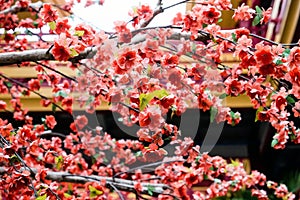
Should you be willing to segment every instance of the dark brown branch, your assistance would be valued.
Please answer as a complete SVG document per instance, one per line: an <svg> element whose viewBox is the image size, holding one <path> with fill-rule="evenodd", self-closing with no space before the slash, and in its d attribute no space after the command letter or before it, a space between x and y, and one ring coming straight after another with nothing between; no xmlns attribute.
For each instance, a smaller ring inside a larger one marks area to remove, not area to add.
<svg viewBox="0 0 300 200"><path fill-rule="evenodd" d="M78 81L76 79L69 76L59 71L44 64L37 61L35 61L35 63L44 67L52 71L53 71L58 74L64 77L77 83Z"/></svg>
<svg viewBox="0 0 300 200"><path fill-rule="evenodd" d="M37 95L41 98L44 99L48 99L47 97L41 94L40 93L30 89L28 86L23 83L12 78L7 77L7 76L0 73L0 77L4 78L10 81L11 82L16 84L27 89L28 90ZM62 107L55 103L51 101L52 105L54 105L62 111L64 111L70 114L70 113L62 108Z"/></svg>

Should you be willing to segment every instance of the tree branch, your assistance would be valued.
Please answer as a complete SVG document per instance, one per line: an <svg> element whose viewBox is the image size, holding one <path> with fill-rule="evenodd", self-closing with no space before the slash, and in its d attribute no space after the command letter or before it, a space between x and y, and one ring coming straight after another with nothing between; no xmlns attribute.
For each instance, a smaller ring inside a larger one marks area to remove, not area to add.
<svg viewBox="0 0 300 200"><path fill-rule="evenodd" d="M4 10L0 11L0 15L2 14L6 15L10 13L15 14L22 11L26 11L30 9L28 8L33 8L37 10L39 10L40 6L41 8L43 4L43 2L39 1L38 2L32 3L30 3L28 7L24 8L23 8L18 5L14 5Z"/></svg>
<svg viewBox="0 0 300 200"><path fill-rule="evenodd" d="M45 60L55 60L55 59L52 54L47 50L49 49L33 49L31 50L26 50L19 52L8 52L0 53L0 66L5 66L15 64L19 64L23 62L35 62ZM95 56L99 48L95 47L88 47L85 51L81 53L77 56L69 59L69 61L74 62L78 62L83 59L89 59ZM180 38L190 39L190 34L175 33L167 39L174 40L180 40ZM143 35L139 36L137 35L133 40L131 44L136 44L145 41L146 37ZM140 31L141 31L158 28L174 28L171 26L165 26L161 27L155 27L141 28ZM205 36L199 36L196 41L205 41L209 39L209 37ZM136 30L132 32L137 32L137 30Z"/></svg>
<svg viewBox="0 0 300 200"><path fill-rule="evenodd" d="M30 61L34 62L44 60L55 60L52 54L48 52L48 49L35 49L31 50L25 50L21 52L10 52L0 53L0 66L4 66L14 64L19 64L23 62L27 62ZM69 59L69 61L73 62L77 62L82 59L86 59L91 58L95 55L97 51L97 47L88 47L85 51L81 53L77 56Z"/></svg>
<svg viewBox="0 0 300 200"><path fill-rule="evenodd" d="M48 171L47 174L46 179L55 181L60 182L81 183L83 184L89 182L100 182L104 180L105 180L106 187L110 187L115 186L112 188L124 191L129 191L134 192L135 190L135 184L139 182L137 181L127 180L118 178L108 177L98 176L94 175L84 176L76 175L66 172L60 172ZM163 194L166 189L170 187L169 186L164 184L154 183L145 182L141 182L142 187L142 191L139 192L143 194L148 194L148 188L153 188L152 192L156 195ZM0 174L2 174L7 173L7 169L4 167L0 167ZM37 169L31 168L35 175L38 171ZM21 172L25 170L25 168L21 168Z"/></svg>

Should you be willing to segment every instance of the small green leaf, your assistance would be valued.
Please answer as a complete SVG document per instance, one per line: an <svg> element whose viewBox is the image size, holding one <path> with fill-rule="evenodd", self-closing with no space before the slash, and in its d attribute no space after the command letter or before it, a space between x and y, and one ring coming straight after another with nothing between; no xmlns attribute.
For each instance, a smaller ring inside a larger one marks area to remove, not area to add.
<svg viewBox="0 0 300 200"><path fill-rule="evenodd" d="M217 23L220 23L224 20L222 18L219 18Z"/></svg>
<svg viewBox="0 0 300 200"><path fill-rule="evenodd" d="M47 196L47 194L42 195L44 196L40 196L35 199L37 200L46 200Z"/></svg>
<svg viewBox="0 0 300 200"><path fill-rule="evenodd" d="M143 155L142 151L139 151L135 153L135 156L138 157L143 156Z"/></svg>
<svg viewBox="0 0 300 200"><path fill-rule="evenodd" d="M211 124L214 120L218 112L217 108L213 107L211 107L210 110L210 122Z"/></svg>
<svg viewBox="0 0 300 200"><path fill-rule="evenodd" d="M94 103L95 97L94 96L89 96L87 101L86 101L85 105L90 105L93 101Z"/></svg>
<svg viewBox="0 0 300 200"><path fill-rule="evenodd" d="M290 49L288 48L284 50L282 54L282 55L284 58L288 57L290 53Z"/></svg>
<svg viewBox="0 0 300 200"><path fill-rule="evenodd" d="M56 98L57 97L60 96L65 98L69 96L68 95L64 90L61 90L55 93Z"/></svg>
<svg viewBox="0 0 300 200"><path fill-rule="evenodd" d="M50 22L48 24L50 28L52 31L56 29L56 22L54 21Z"/></svg>
<svg viewBox="0 0 300 200"><path fill-rule="evenodd" d="M162 90L157 90L147 94L142 93L142 95L141 93L139 97L140 103L140 109L141 111L144 110L151 100L155 97L160 98L160 99L166 96L168 96L168 94L166 90L164 89L160 89Z"/></svg>
<svg viewBox="0 0 300 200"><path fill-rule="evenodd" d="M237 160L230 159L231 161L232 166L236 167L240 165L240 162L236 159Z"/></svg>
<svg viewBox="0 0 300 200"><path fill-rule="evenodd" d="M258 120L258 114L262 111L263 111L264 108L261 106L257 109L256 113L255 122L259 121Z"/></svg>
<svg viewBox="0 0 300 200"><path fill-rule="evenodd" d="M55 157L55 161L56 169L60 170L62 166L64 161L62 155L61 155L57 157Z"/></svg>
<svg viewBox="0 0 300 200"><path fill-rule="evenodd" d="M64 193L64 197L67 198L71 198L73 196L68 193Z"/></svg>
<svg viewBox="0 0 300 200"><path fill-rule="evenodd" d="M261 16L258 15L257 14L252 22L252 26L255 26L259 24L261 19Z"/></svg>
<svg viewBox="0 0 300 200"><path fill-rule="evenodd" d="M232 33L231 35L234 42L237 42L237 38L235 33Z"/></svg>
<svg viewBox="0 0 300 200"><path fill-rule="evenodd" d="M4 82L7 88L10 89L12 87L12 83L10 82L6 81Z"/></svg>
<svg viewBox="0 0 300 200"><path fill-rule="evenodd" d="M52 105L52 112L56 112L57 105L53 104Z"/></svg>
<svg viewBox="0 0 300 200"><path fill-rule="evenodd" d="M153 192L155 188L153 186L149 185L147 187L148 194L151 196L153 196Z"/></svg>
<svg viewBox="0 0 300 200"><path fill-rule="evenodd" d="M97 197L98 196L103 194L103 191L98 190L94 187L90 185L89 184L90 197L93 198Z"/></svg>
<svg viewBox="0 0 300 200"><path fill-rule="evenodd" d="M70 55L71 57L75 57L79 55L77 51L73 48L70 48L70 53L71 51Z"/></svg>
<svg viewBox="0 0 300 200"><path fill-rule="evenodd" d="M297 103L296 102L293 97L292 98L289 94L286 98L287 102L291 104Z"/></svg>
<svg viewBox="0 0 300 200"><path fill-rule="evenodd" d="M82 37L84 34L84 30L79 30L75 31L75 35L74 33L75 36Z"/></svg>
<svg viewBox="0 0 300 200"><path fill-rule="evenodd" d="M10 162L10 163L14 163L19 162L19 160L17 156L15 155L13 155L9 158Z"/></svg>
<svg viewBox="0 0 300 200"><path fill-rule="evenodd" d="M278 65L282 65L283 63L283 61L278 59L278 60L275 61L275 63L278 67Z"/></svg>
<svg viewBox="0 0 300 200"><path fill-rule="evenodd" d="M258 6L256 6L255 9L256 9L256 13L259 15L262 15L262 11L263 12L261 8Z"/></svg>
<svg viewBox="0 0 300 200"><path fill-rule="evenodd" d="M224 93L220 95L219 98L220 99L224 99L228 96L226 95L228 94Z"/></svg>
<svg viewBox="0 0 300 200"><path fill-rule="evenodd" d="M278 140L277 139L273 139L271 143L271 147L273 147L278 144Z"/></svg>

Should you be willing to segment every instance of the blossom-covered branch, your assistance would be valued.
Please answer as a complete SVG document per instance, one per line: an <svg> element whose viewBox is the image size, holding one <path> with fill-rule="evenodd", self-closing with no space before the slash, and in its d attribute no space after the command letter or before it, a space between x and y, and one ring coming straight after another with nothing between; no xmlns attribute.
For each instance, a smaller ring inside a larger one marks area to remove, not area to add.
<svg viewBox="0 0 300 200"><path fill-rule="evenodd" d="M50 60L55 60L55 59L48 49L35 49L31 50L26 50L19 52L10 52L0 53L0 66L4 66L14 64L20 64L23 62L28 62L32 61L33 62L37 61ZM77 56L73 58L70 58L69 61L74 62L84 59L92 58L96 53L98 48L94 47L89 47L91 48L88 48Z"/></svg>
<svg viewBox="0 0 300 200"><path fill-rule="evenodd" d="M47 171L46 179L59 182L79 183L83 184L89 182L104 182L109 188L111 184L112 185L118 189L124 191L129 191L134 192L135 190L135 184L139 183L138 182L124 179L110 177L106 177L93 175L84 176L72 174L67 172L63 172ZM165 190L169 188L169 186L168 185L148 182L140 182L142 186L142 190L139 192L143 194L148 194L149 192L149 187L154 189L152 192L156 195L163 194ZM3 167L0 167L0 174L6 173L7 169ZM39 171L36 169L32 169L35 175ZM21 172L27 169L23 169L20 169Z"/></svg>
<svg viewBox="0 0 300 200"><path fill-rule="evenodd" d="M4 10L2 10L0 11L0 15L3 14L5 15L11 13L11 14L15 14L22 11L27 11L31 8L36 9L34 10L38 10L42 7L43 3L42 1L38 1L36 2L28 4L26 3L23 4L19 2L16 2L18 3ZM24 0L23 2L25 2Z"/></svg>

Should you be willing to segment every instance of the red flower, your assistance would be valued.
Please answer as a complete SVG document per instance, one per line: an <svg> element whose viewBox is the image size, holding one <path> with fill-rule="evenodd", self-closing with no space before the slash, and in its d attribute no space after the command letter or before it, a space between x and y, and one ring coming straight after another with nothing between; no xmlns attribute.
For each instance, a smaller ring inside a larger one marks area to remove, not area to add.
<svg viewBox="0 0 300 200"><path fill-rule="evenodd" d="M56 42L55 41L54 46L52 50L52 53L55 59L61 61L67 61L71 56L69 48L61 45Z"/></svg>
<svg viewBox="0 0 300 200"><path fill-rule="evenodd" d="M71 107L73 104L73 97L67 97L63 99L62 102L62 106Z"/></svg>
<svg viewBox="0 0 300 200"><path fill-rule="evenodd" d="M137 13L140 19L149 20L153 15L153 11L149 5L142 5L137 9Z"/></svg>
<svg viewBox="0 0 300 200"><path fill-rule="evenodd" d="M22 8L27 8L29 5L29 1L27 0L20 0L16 2L16 5L21 7Z"/></svg>
<svg viewBox="0 0 300 200"><path fill-rule="evenodd" d="M288 63L289 63L291 67L295 67L300 65L300 47L295 47L291 49L290 54L288 58Z"/></svg>
<svg viewBox="0 0 300 200"><path fill-rule="evenodd" d="M262 10L263 10L262 14L263 16L261 20L260 19L260 24L266 24L269 20L271 16L272 12L272 8L270 7L266 10L265 11L263 7Z"/></svg>
<svg viewBox="0 0 300 200"><path fill-rule="evenodd" d="M52 115L47 115L46 118L45 122L48 128L49 127L51 129L53 129L56 125L57 123L54 116Z"/></svg>
<svg viewBox="0 0 300 200"><path fill-rule="evenodd" d="M58 19L56 23L55 33L56 32L57 34L66 33L67 33L68 29L69 30L71 26L72 25L68 24L68 19L66 18L64 19Z"/></svg>
<svg viewBox="0 0 300 200"><path fill-rule="evenodd" d="M246 35L248 37L250 33L249 29L247 29L243 27L241 28L239 28L235 30L236 37L237 39L241 38L242 35Z"/></svg>
<svg viewBox="0 0 300 200"><path fill-rule="evenodd" d="M40 102L42 106L47 107L51 104L51 101L47 99L42 99L41 102Z"/></svg>
<svg viewBox="0 0 300 200"><path fill-rule="evenodd" d="M168 67L176 67L179 63L179 59L177 55L171 55L169 54L167 55L163 58L162 65Z"/></svg>
<svg viewBox="0 0 300 200"><path fill-rule="evenodd" d="M0 110L5 110L7 105L5 101L1 100L0 101Z"/></svg>
<svg viewBox="0 0 300 200"><path fill-rule="evenodd" d="M144 127L148 126L151 122L150 113L148 112L140 112L139 115L139 123L140 127Z"/></svg>
<svg viewBox="0 0 300 200"><path fill-rule="evenodd" d="M296 67L292 69L289 73L290 76L293 84L297 84L295 85L300 86L300 67Z"/></svg>
<svg viewBox="0 0 300 200"><path fill-rule="evenodd" d="M172 105L175 103L175 96L173 95L169 95L165 97L164 96L161 100L160 98L160 104L166 109L167 109Z"/></svg>
<svg viewBox="0 0 300 200"><path fill-rule="evenodd" d="M51 22L56 20L58 17L57 10L54 10L51 5L46 3L46 4L43 5L43 7L40 12L44 21L44 22L48 23L46 22Z"/></svg>
<svg viewBox="0 0 300 200"><path fill-rule="evenodd" d="M225 89L227 94L230 95L234 96L238 96L240 94L244 91L243 87L242 82L236 79L234 79L228 78L224 83L226 87Z"/></svg>
<svg viewBox="0 0 300 200"><path fill-rule="evenodd" d="M123 21L117 21L113 24L115 24L115 30L117 31L119 38L119 42L129 43L131 41L132 35L130 30L126 27L127 25L127 23Z"/></svg>
<svg viewBox="0 0 300 200"><path fill-rule="evenodd" d="M235 10L233 17L233 18L235 21L242 20L246 21L252 18L253 18L253 14L255 13L255 10L254 10L248 6L243 3L243 4L236 9Z"/></svg>
<svg viewBox="0 0 300 200"><path fill-rule="evenodd" d="M205 113L205 111L210 110L210 108L213 104L213 102L206 96L208 95L202 94L204 95L199 95L198 98L198 105L199 109L202 109Z"/></svg>
<svg viewBox="0 0 300 200"><path fill-rule="evenodd" d="M207 6L209 7L205 7L207 8L203 10L202 14L203 20L202 18L204 24L210 24L217 23L218 20L221 15L221 12L218 10L213 6Z"/></svg>
<svg viewBox="0 0 300 200"><path fill-rule="evenodd" d="M83 129L88 123L88 120L86 116L84 115L81 115L77 116L74 122L76 126L76 128L77 126L79 130Z"/></svg>
<svg viewBox="0 0 300 200"><path fill-rule="evenodd" d="M86 25L80 24L75 27L75 31L83 31L83 35L79 37L81 38L80 39L84 42L84 44L88 45L92 45L93 43L94 38L95 40L95 31L90 27Z"/></svg>
<svg viewBox="0 0 300 200"><path fill-rule="evenodd" d="M31 79L28 83L28 87L31 88L29 89L34 91L35 90L39 90L40 88L40 81L37 79Z"/></svg>
<svg viewBox="0 0 300 200"><path fill-rule="evenodd" d="M114 61L113 63L114 69L115 67L115 72L118 74L124 74L128 71L134 66L136 62L137 56L135 51L128 51L124 53L119 57L119 59Z"/></svg>
<svg viewBox="0 0 300 200"><path fill-rule="evenodd" d="M178 69L174 68L172 69L167 73L169 73L168 76L168 81L172 84L179 88L183 87L182 86L182 75L180 71Z"/></svg>
<svg viewBox="0 0 300 200"><path fill-rule="evenodd" d="M54 45L51 52L55 59L61 61L66 61L71 57L71 53L70 50L69 45L71 41L67 39L65 34L61 34L59 39L57 40L55 40Z"/></svg>
<svg viewBox="0 0 300 200"><path fill-rule="evenodd" d="M259 65L266 65L272 63L274 59L274 55L271 50L271 47L269 46L262 46L256 50L254 54L255 58L255 59ZM257 44L256 46L258 46Z"/></svg>
<svg viewBox="0 0 300 200"><path fill-rule="evenodd" d="M259 66L258 65L259 69L259 73L262 75L271 75L275 73L276 65L275 63L268 63L270 64L267 64Z"/></svg>

